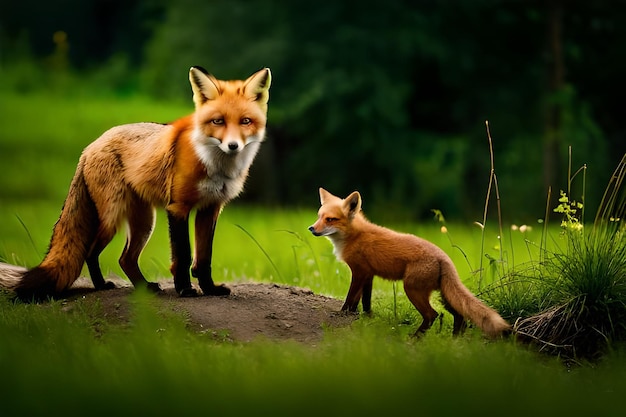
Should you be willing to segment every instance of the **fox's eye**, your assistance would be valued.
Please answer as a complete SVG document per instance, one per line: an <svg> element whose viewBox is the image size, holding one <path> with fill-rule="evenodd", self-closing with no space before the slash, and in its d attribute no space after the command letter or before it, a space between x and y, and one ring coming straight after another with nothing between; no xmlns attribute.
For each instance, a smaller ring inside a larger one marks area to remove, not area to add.
<svg viewBox="0 0 626 417"><path fill-rule="evenodd" d="M240 124L244 125L248 125L252 123L252 120L249 118L245 117L240 120Z"/></svg>
<svg viewBox="0 0 626 417"><path fill-rule="evenodd" d="M211 123L215 125L223 125L224 123L224 119L222 118L216 118L211 120Z"/></svg>
<svg viewBox="0 0 626 417"><path fill-rule="evenodd" d="M332 217L327 217L326 220L327 223L331 223L336 221L339 219Z"/></svg>

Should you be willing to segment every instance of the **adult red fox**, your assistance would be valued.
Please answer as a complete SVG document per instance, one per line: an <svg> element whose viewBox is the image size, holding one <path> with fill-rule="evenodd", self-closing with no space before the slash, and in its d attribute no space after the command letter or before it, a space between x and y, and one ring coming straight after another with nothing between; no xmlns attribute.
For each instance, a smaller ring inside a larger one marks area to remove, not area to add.
<svg viewBox="0 0 626 417"><path fill-rule="evenodd" d="M264 139L271 74L268 68L260 70L244 81L223 81L215 78L199 67L191 67L189 75L196 112L170 124L140 123L117 126L107 131L83 151L59 219L54 228L48 252L40 265L27 271L5 264L0 265L0 284L12 290L23 300L39 299L63 293L77 278L86 261L95 289L111 288L113 284L104 280L97 258L124 222L128 223L127 241L119 262L123 270L135 287L146 287L156 292L160 289L157 283L148 283L139 268L138 259L153 230L156 207L164 207L167 213L172 256L171 270L177 292L182 296L197 296L197 292L191 285L190 270L205 295L226 295L231 292L226 286L213 284L211 268L213 239L217 220L222 208L242 191L250 167ZM190 212L197 207L195 222L195 251L192 262L188 223Z"/></svg>
<svg viewBox="0 0 626 417"><path fill-rule="evenodd" d="M430 328L438 316L429 301L431 293L435 290L440 290L446 308L454 317L453 334L457 335L466 328L466 319L472 320L488 337L497 337L509 331L510 325L496 312L482 303L463 285L451 260L443 250L431 243L413 235L400 233L369 222L361 211L361 195L355 191L343 200L320 187L321 207L318 212L318 220L308 229L316 236L326 236L334 245L336 257L348 265L352 273L351 284L342 310L355 311L361 299L364 312L370 312L373 279L374 275L391 280L403 280L405 294L423 317L423 321L415 333L416 337Z"/></svg>

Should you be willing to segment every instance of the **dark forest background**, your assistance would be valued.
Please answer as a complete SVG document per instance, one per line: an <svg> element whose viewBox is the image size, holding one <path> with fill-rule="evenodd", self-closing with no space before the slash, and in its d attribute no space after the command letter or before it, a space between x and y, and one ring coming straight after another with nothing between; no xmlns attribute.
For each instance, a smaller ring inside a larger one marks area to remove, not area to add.
<svg viewBox="0 0 626 417"><path fill-rule="evenodd" d="M162 100L192 104L187 75L188 67L199 64L221 79L244 78L266 65L272 69L268 140L262 150L243 199L263 204L316 206L319 185L342 196L358 188L364 195L366 211L388 212L399 218L423 218L435 207L451 218L477 218L483 210L491 166L485 121L490 123L498 182L504 213L513 222L543 217L548 187L554 196L567 187L568 149L571 145L573 172L586 163L585 190L579 174L572 189L572 199L584 197L589 210L594 210L615 167L626 151L626 133L623 78L626 71L626 1L534 0L379 1L197 0L61 0L45 2L3 1L0 7L0 76L11 81L10 89L24 94L47 89L63 95L81 88L94 93L98 90L121 97L139 94Z"/></svg>

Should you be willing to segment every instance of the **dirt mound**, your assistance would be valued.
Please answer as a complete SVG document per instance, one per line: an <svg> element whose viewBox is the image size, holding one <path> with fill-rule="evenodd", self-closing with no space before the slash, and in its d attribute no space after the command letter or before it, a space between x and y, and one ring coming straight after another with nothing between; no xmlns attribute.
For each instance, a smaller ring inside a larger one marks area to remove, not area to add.
<svg viewBox="0 0 626 417"><path fill-rule="evenodd" d="M212 297L180 298L175 291L172 280L163 280L158 282L163 290L155 299L158 307L164 311L172 311L187 317L190 330L212 332L215 336L240 341L250 341L259 337L276 340L289 339L309 343L318 341L323 337L323 327L340 327L349 325L357 316L351 314L339 313L343 302L336 299L314 294L311 290L274 284L246 283L227 284L232 291L228 297ZM92 300L100 304L105 320L117 322L126 322L130 320L131 311L130 298L133 288L129 282L118 278L111 278L119 288L105 291L94 291L90 279L80 277L73 286L64 302L64 308L71 310L78 300Z"/></svg>

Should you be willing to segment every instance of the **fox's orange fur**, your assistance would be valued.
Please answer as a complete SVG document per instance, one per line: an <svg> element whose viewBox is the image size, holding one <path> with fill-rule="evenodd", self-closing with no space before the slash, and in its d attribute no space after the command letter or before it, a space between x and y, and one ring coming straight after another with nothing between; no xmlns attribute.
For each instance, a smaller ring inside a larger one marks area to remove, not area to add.
<svg viewBox="0 0 626 417"><path fill-rule="evenodd" d="M146 281L138 266L138 258L153 230L156 207L164 207L168 215L172 253L172 271L176 288L182 296L198 295L190 282L190 268L205 294L229 294L229 288L214 285L211 275L212 244L217 219L224 205L241 192L250 167L264 138L271 77L269 69L260 70L244 81L219 81L198 67L192 67L189 74L196 112L170 124L138 123L113 127L84 149L81 156L60 217L54 228L48 253L39 266L25 272L5 264L0 266L0 284L14 290L21 299L39 298L61 293L75 281L86 261L94 286L99 290L113 285L104 281L97 258L124 222L128 223L128 239L120 260L120 265L134 285L158 290L158 284ZM195 252L192 256L189 240L188 219L192 209L197 209Z"/></svg>
<svg viewBox="0 0 626 417"><path fill-rule="evenodd" d="M444 251L432 243L413 235L400 233L369 222L361 211L361 195L355 191L343 200L320 187L319 191L321 203L317 220L309 229L315 236L328 236L335 248L335 255L350 267L352 274L351 284L342 310L355 311L362 299L363 310L367 312L371 310L371 297L373 278L377 276L392 280L403 280L405 294L423 317L423 322L414 334L419 335L431 327L438 315L431 305L429 299L433 291L440 290L446 308L454 317L453 334L458 334L464 330L466 325L465 319L469 319L489 337L497 337L509 331L510 326L499 314L481 302L463 285L451 260Z"/></svg>

